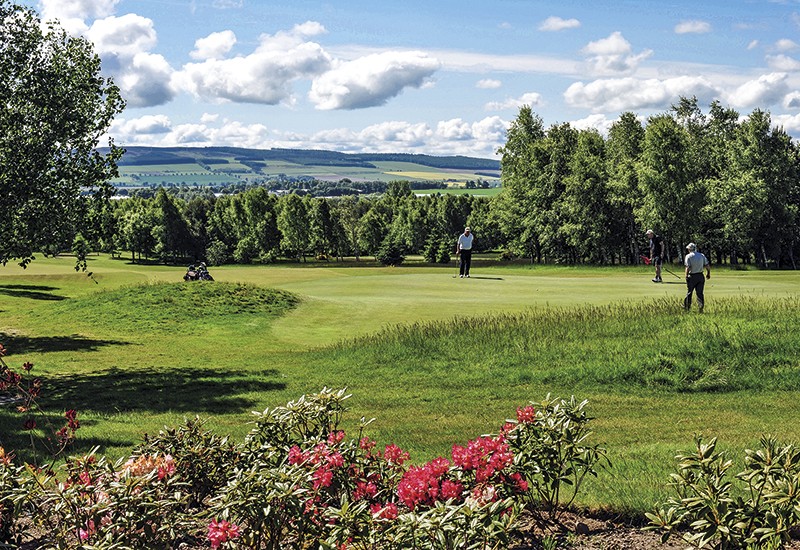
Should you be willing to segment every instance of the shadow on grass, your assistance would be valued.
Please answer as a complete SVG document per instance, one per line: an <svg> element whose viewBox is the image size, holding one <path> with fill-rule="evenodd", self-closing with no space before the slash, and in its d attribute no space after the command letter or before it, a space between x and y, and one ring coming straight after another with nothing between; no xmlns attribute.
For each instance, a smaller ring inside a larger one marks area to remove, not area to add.
<svg viewBox="0 0 800 550"><path fill-rule="evenodd" d="M50 301L59 301L68 299L64 296L53 294L51 292L59 289L57 287L34 285L28 285L10 284L8 285L0 285L0 294L3 294L14 297Z"/></svg>
<svg viewBox="0 0 800 550"><path fill-rule="evenodd" d="M132 371L119 368L112 368L96 374L72 375L47 380L47 410L74 409L78 411L91 411L102 414L108 413L131 412L163 413L167 412L207 414L249 412L257 401L244 394L257 394L285 389L285 383L277 381L278 372L274 370L263 371L256 377L212 369L139 369Z"/></svg>
<svg viewBox="0 0 800 550"><path fill-rule="evenodd" d="M63 411L74 409L82 426L88 427L100 422L91 417L96 414L100 417L122 413L174 413L188 415L201 415L250 412L257 404L255 399L246 397L247 394L259 394L285 389L285 383L277 381L279 374L277 370L266 370L258 373L257 377L210 369L190 369L182 370L150 369L131 371L115 368L95 374L45 378L40 403L46 417L37 417L38 426L48 425L51 433L64 425ZM13 451L20 459L30 461L34 460L29 432L23 428L24 417L11 404L0 407L0 446ZM123 434L117 437L85 437L78 431L75 446L68 452L82 454L99 445L101 455L108 447L131 447L141 441L139 435L127 439L126 434L138 434L144 431L148 426L139 425L122 430ZM159 425L149 427L155 433L164 426ZM39 450L38 460L42 461L41 444L37 442ZM181 420L176 420L174 426L181 425Z"/></svg>
<svg viewBox="0 0 800 550"><path fill-rule="evenodd" d="M40 465L48 464L52 459L50 452L42 441L36 436L32 446L30 432L22 428L23 416L15 415L4 409L0 409L0 445L9 453L13 452L19 463L25 462ZM131 447L137 444L140 440L98 437L82 437L79 429L76 440L71 447L67 449L67 455L80 454L86 454L97 446L99 454L104 454L107 449L117 447ZM49 414L46 421L48 433L57 430L66 423L64 418ZM37 418L37 425L43 422L41 418Z"/></svg>
<svg viewBox="0 0 800 550"><path fill-rule="evenodd" d="M78 335L64 336L31 337L16 335L11 335L0 332L0 342L9 351L9 355L18 355L26 353L35 353L69 351L97 351L100 347L116 345L130 345L129 342L113 340L103 340L87 338Z"/></svg>

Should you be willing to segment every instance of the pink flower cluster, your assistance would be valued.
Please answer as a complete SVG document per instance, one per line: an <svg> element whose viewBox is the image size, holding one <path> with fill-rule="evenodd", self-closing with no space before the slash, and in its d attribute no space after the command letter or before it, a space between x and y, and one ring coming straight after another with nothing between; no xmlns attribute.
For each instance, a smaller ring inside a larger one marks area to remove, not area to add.
<svg viewBox="0 0 800 550"><path fill-rule="evenodd" d="M296 445L291 448L288 455L289 464L296 465L301 465L312 468L313 487L315 490L330 487L333 481L333 473L336 468L341 468L344 464L344 460L341 453L330 447L328 442L320 442L308 451L303 451ZM329 442L335 443L343 438L344 434L342 431L340 436L332 434L328 439Z"/></svg>
<svg viewBox="0 0 800 550"><path fill-rule="evenodd" d="M376 503L371 505L370 510L374 518L380 520L391 520L396 519L399 514L399 510L396 504L391 502L384 505L385 504Z"/></svg>
<svg viewBox="0 0 800 550"><path fill-rule="evenodd" d="M410 467L398 485L397 494L402 503L412 510L421 505L430 507L437 501L452 500L458 502L466 496L481 506L498 498L498 485L506 491L523 492L528 490L528 484L519 473L509 471L513 465L514 456L503 434L493 437L482 437L468 442L466 447L454 445L452 451L452 469L449 461L440 457L420 467ZM473 479L464 474L472 474Z"/></svg>
<svg viewBox="0 0 800 550"><path fill-rule="evenodd" d="M465 471L474 471L477 482L484 482L489 480L498 473L510 466L513 462L513 455L502 433L495 438L483 437L468 442L466 447L454 445L452 449L452 456L455 465Z"/></svg>
<svg viewBox="0 0 800 550"><path fill-rule="evenodd" d="M531 405L524 407L517 407L517 419L519 423L533 423L536 417L536 413L535 408Z"/></svg>
<svg viewBox="0 0 800 550"><path fill-rule="evenodd" d="M217 549L223 544L240 536L240 529L238 525L231 523L226 520L212 520L208 527L208 532L207 536L210 542L212 549Z"/></svg>
<svg viewBox="0 0 800 550"><path fill-rule="evenodd" d="M413 510L420 505L432 505L438 500L456 499L460 497L463 489L461 482L449 480L444 477L450 471L450 462L446 459L439 457L419 467L413 466L406 472L398 485L397 496L404 505Z"/></svg>

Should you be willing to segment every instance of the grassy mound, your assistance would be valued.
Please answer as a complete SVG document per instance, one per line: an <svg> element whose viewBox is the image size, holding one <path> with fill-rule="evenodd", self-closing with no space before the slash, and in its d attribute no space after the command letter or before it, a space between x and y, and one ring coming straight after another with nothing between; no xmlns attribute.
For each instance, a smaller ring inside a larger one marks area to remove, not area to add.
<svg viewBox="0 0 800 550"><path fill-rule="evenodd" d="M214 282L191 282L187 283L157 283L124 287L116 290L100 292L83 297L62 302L48 312L53 315L66 315L77 320L118 330L159 331L190 331L193 324L201 325L230 322L230 317L237 315L253 315L277 317L297 306L300 300L295 295L285 291L246 284Z"/></svg>

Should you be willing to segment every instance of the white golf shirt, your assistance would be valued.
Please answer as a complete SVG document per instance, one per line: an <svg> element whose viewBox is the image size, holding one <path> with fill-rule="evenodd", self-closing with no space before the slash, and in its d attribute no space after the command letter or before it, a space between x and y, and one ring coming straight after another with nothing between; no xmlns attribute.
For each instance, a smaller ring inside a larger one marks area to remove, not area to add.
<svg viewBox="0 0 800 550"><path fill-rule="evenodd" d="M471 250L474 236L471 232L470 235L461 234L458 239L458 250Z"/></svg>

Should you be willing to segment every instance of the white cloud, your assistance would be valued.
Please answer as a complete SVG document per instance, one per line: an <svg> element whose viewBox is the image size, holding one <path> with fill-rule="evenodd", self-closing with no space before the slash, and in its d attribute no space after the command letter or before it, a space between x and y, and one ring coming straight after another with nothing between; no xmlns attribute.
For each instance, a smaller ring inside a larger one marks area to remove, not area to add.
<svg viewBox="0 0 800 550"><path fill-rule="evenodd" d="M308 96L319 110L342 109L355 109L383 105L391 98L397 96L407 87L421 87L441 66L439 61L422 52L409 52L390 51L369 55L355 60L340 63L332 69L314 80Z"/></svg>
<svg viewBox="0 0 800 550"><path fill-rule="evenodd" d="M776 115L772 116L772 121L774 125L782 127L788 134L796 136L800 135L800 114L792 115L785 114L783 115Z"/></svg>
<svg viewBox="0 0 800 550"><path fill-rule="evenodd" d="M376 143L386 150L391 150L394 144L398 144L401 148L414 147L418 147L426 144L433 133L426 123L410 123L402 121L388 121L366 127L358 134L362 142L369 142Z"/></svg>
<svg viewBox="0 0 800 550"><path fill-rule="evenodd" d="M708 22L699 20L687 20L679 23L675 26L674 31L677 34L702 34L710 32L712 30L711 26Z"/></svg>
<svg viewBox="0 0 800 550"><path fill-rule="evenodd" d="M213 143L208 129L205 125L193 124L184 124L176 127L162 143L162 146L177 145L190 146Z"/></svg>
<svg viewBox="0 0 800 550"><path fill-rule="evenodd" d="M257 123L251 124L244 124L237 121L226 121L223 127L213 132L211 137L213 142L231 143L236 147L258 148L263 147L268 138L268 130L266 126Z"/></svg>
<svg viewBox="0 0 800 550"><path fill-rule="evenodd" d="M652 55L652 50L645 50L638 54L632 54L631 44L624 38L620 32L616 31L606 38L591 42L580 51L587 58L586 62L588 70L594 75L603 76L609 76L622 73L629 73L636 69L641 62Z"/></svg>
<svg viewBox="0 0 800 550"><path fill-rule="evenodd" d="M215 122L219 119L219 114L203 113L201 117L201 122L204 124L209 124Z"/></svg>
<svg viewBox="0 0 800 550"><path fill-rule="evenodd" d="M604 114L595 113L597 114L592 114L585 118L570 122L571 126L579 130L591 129L595 129L602 135L607 136L609 131L615 120L611 120Z"/></svg>
<svg viewBox="0 0 800 550"><path fill-rule="evenodd" d="M104 56L109 54L120 57L133 58L137 53L149 51L157 44L157 37L152 20L135 14L127 14L120 17L112 16L95 21L86 33L86 37L92 41L99 55Z"/></svg>
<svg viewBox="0 0 800 550"><path fill-rule="evenodd" d="M39 0L39 9L43 21L48 21L56 19L60 21L62 27L69 32L76 35L83 33L87 28L85 20L89 18L100 18L108 16L114 13L114 9L119 0Z"/></svg>
<svg viewBox="0 0 800 550"><path fill-rule="evenodd" d="M759 45L759 41L757 40L753 40L748 44L747 49L748 50L752 50L758 47Z"/></svg>
<svg viewBox="0 0 800 550"><path fill-rule="evenodd" d="M665 108L682 96L687 97L695 96L702 102L712 99L718 91L706 78L697 76L679 76L679 77L664 79L642 79L630 78L596 80L587 84L579 82L573 84L564 92L564 99L570 106L589 109L595 112L616 112L647 108L652 109Z"/></svg>
<svg viewBox="0 0 800 550"><path fill-rule="evenodd" d="M147 53L157 45L157 37L152 20L135 14L127 14L121 17L111 16L95 21L85 34L94 44L96 52L102 57L104 71L110 73L130 107L145 107L163 104L171 100L176 94L170 83L174 71L162 55Z"/></svg>
<svg viewBox="0 0 800 550"><path fill-rule="evenodd" d="M424 123L413 123L402 121L395 121L369 126L359 131L342 128L323 131L307 137L297 135L287 136L289 140L273 146L302 147L322 147L340 151L361 152L406 152L413 153L423 151L429 154L446 155L462 155L495 158L497 149L504 144L509 123L496 115L471 123L459 118L437 122L434 129Z"/></svg>
<svg viewBox="0 0 800 550"><path fill-rule="evenodd" d="M233 120L218 121L217 117L205 114L200 123L183 124L173 127L167 115L153 115L130 120L116 119L109 132L120 145L177 146L221 146L263 148L279 147L298 148L321 148L347 152L398 152L477 156L495 159L497 149L504 144L510 122L493 115L472 123L459 118L434 123L434 128L423 122L393 121L371 125L360 130L337 128L320 131L310 135L289 132L271 133L263 124L248 124Z"/></svg>
<svg viewBox="0 0 800 550"><path fill-rule="evenodd" d="M129 120L121 119L116 119L112 125L111 130L113 134L121 136L142 135L164 134L171 131L171 120L165 115L148 115L138 118Z"/></svg>
<svg viewBox="0 0 800 550"><path fill-rule="evenodd" d="M169 64L160 54L141 53L134 56L130 63L125 65L123 69L117 72L114 78L129 106L134 107L144 107L161 105L173 99L176 93L170 84L173 71Z"/></svg>
<svg viewBox="0 0 800 550"><path fill-rule="evenodd" d="M498 80L492 79L481 79L476 84L476 88L483 89L494 89L502 87L502 82Z"/></svg>
<svg viewBox="0 0 800 550"><path fill-rule="evenodd" d="M549 32L559 31L567 29L577 28L581 26L581 24L579 20L573 18L569 19L565 19L555 16L550 16L539 25L538 30Z"/></svg>
<svg viewBox="0 0 800 550"><path fill-rule="evenodd" d="M799 47L797 43L789 39L781 39L776 42L774 47L777 51L781 51L783 52L795 50Z"/></svg>
<svg viewBox="0 0 800 550"><path fill-rule="evenodd" d="M201 63L186 64L173 80L177 88L187 91L197 97L213 101L226 101L275 105L282 102L290 104L294 102L291 87L292 82L301 78L313 77L324 72L330 67L331 59L319 44L304 40L308 35L325 31L321 25L308 23L294 27L291 31L261 36L259 45L252 54L228 59L209 59Z"/></svg>
<svg viewBox="0 0 800 550"><path fill-rule="evenodd" d="M790 93L785 96L783 102L783 106L787 109L800 109L800 91L796 91Z"/></svg>
<svg viewBox="0 0 800 550"><path fill-rule="evenodd" d="M463 141L472 139L473 135L471 125L460 118L437 122L436 134L442 138L451 141Z"/></svg>
<svg viewBox="0 0 800 550"><path fill-rule="evenodd" d="M229 30L218 32L214 32L203 38L196 40L195 45L195 50L189 54L194 59L204 60L211 59L219 59L225 57L235 44L237 40L234 32Z"/></svg>
<svg viewBox="0 0 800 550"><path fill-rule="evenodd" d="M772 56L765 56L769 67L774 70L784 72L789 72L800 71L800 62L799 60L783 54Z"/></svg>
<svg viewBox="0 0 800 550"><path fill-rule="evenodd" d="M533 92L528 92L517 98L509 98L500 102L490 102L485 105L485 110L495 111L511 109L516 109L524 105L537 106L542 104L542 97L539 93Z"/></svg>
<svg viewBox="0 0 800 550"><path fill-rule="evenodd" d="M748 108L765 107L777 103L785 96L788 91L787 77L786 73L779 72L761 76L757 79L746 82L727 95L726 99L730 104L736 108Z"/></svg>

